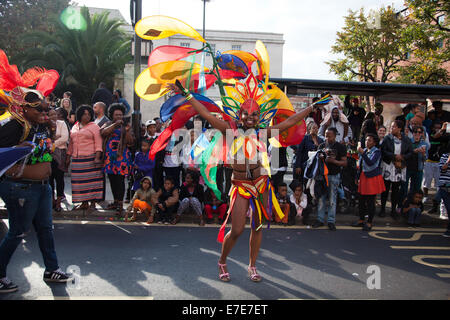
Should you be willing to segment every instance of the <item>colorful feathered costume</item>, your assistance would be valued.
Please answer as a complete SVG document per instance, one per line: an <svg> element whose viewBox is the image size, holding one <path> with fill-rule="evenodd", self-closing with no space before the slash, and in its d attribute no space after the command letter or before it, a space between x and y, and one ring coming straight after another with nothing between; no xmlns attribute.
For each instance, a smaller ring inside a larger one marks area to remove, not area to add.
<svg viewBox="0 0 450 320"><path fill-rule="evenodd" d="M202 104L211 112L220 114L229 123L235 134L230 146L219 131L208 144L203 136L199 137L193 146L192 155L199 160L201 172L207 185L221 198L216 182L217 164L227 163L228 157L234 157L239 151L249 160L253 160L258 153L262 167L269 173L252 180L234 180L230 193L229 216L233 209L238 194L249 200L253 214L258 214L261 224L263 215L270 223L273 211L282 218L283 214L276 199L274 191L269 180L270 168L266 142L259 137L259 130L283 121L295 113L294 108L285 94L273 83L269 82L270 65L268 52L261 41L256 42L255 53L234 50L216 54L196 30L179 20L164 16L150 16L139 21L135 27L136 35L147 40L156 40L179 34L198 40L201 44L201 48L197 49L166 45L155 48L149 56L147 69L142 72L135 82L135 92L143 99L152 101L164 96L168 91L167 84L179 81ZM157 152L164 149L174 131L183 127L197 112L181 93L170 97L161 107L160 117L163 122L171 120L170 124L153 144L149 154L153 158ZM273 147L285 147L300 143L306 131L306 124L302 119L299 123L269 140ZM254 133L243 135L237 131L240 113L245 108L249 115L255 110L259 110L260 118ZM202 94L214 84L218 85L221 96L221 107ZM212 57L212 69L205 68L203 64L205 53ZM219 234L218 241L222 243L224 236L225 221ZM268 190L268 205L263 204L262 194ZM203 55L201 64L195 63L195 55ZM255 64L258 72L253 75L252 68ZM263 225L255 226L253 218L253 228L258 229Z"/></svg>
<svg viewBox="0 0 450 320"><path fill-rule="evenodd" d="M23 115L23 106L26 105L32 107L40 106L41 102L30 103L26 101L27 94L34 93L42 100L53 91L59 79L59 75L57 71L36 67L28 69L21 75L16 65L10 65L7 57L4 51L0 49L0 110L5 112L2 117L5 122L9 116L19 121L24 127L24 131L21 142L27 137L31 128L30 124ZM29 88L36 85L35 89Z"/></svg>
<svg viewBox="0 0 450 320"><path fill-rule="evenodd" d="M7 57L4 51L0 49L0 127L13 119L17 120L24 128L20 142L23 142L29 135L32 126L24 116L24 106L33 107L38 107L43 99L53 91L59 79L59 75L57 71L53 70L47 70L42 68L36 67L28 69L21 75L16 65L10 65ZM53 145L51 139L47 138L38 139L38 140L30 159L32 164L39 162L52 162L51 152L53 151ZM27 99L28 94L34 94L40 99L34 102L30 102L34 99ZM30 88L36 85L35 89Z"/></svg>

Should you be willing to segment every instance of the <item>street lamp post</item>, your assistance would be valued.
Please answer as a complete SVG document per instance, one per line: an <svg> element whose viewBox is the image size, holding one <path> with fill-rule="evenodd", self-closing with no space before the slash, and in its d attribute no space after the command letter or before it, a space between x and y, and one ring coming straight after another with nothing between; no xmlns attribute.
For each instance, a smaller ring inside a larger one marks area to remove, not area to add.
<svg viewBox="0 0 450 320"><path fill-rule="evenodd" d="M204 4L203 5L203 37L205 40L205 16L206 6L206 2L210 2L210 0L202 0Z"/></svg>
<svg viewBox="0 0 450 320"><path fill-rule="evenodd" d="M133 89L134 94L133 103L132 126L135 135L136 141L136 147L139 147L140 140L141 134L141 121L140 102L140 98ZM141 69L141 38L134 32L134 80L135 82L140 73ZM133 28L138 21L142 19L142 0L130 0L130 9L131 21Z"/></svg>

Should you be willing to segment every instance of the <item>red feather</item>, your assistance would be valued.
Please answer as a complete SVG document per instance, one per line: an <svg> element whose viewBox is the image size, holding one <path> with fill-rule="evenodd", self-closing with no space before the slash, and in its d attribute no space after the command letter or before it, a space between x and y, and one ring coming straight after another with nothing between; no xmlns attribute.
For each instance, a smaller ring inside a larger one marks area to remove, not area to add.
<svg viewBox="0 0 450 320"><path fill-rule="evenodd" d="M57 71L55 70L46 70L46 71L40 78L37 85L36 89L42 93L45 97L47 96L53 91L57 84L59 79L59 75Z"/></svg>
<svg viewBox="0 0 450 320"><path fill-rule="evenodd" d="M26 70L22 76L22 82L24 87L30 87L36 84L36 83L47 71L46 69L38 67L34 67L27 70Z"/></svg>
<svg viewBox="0 0 450 320"><path fill-rule="evenodd" d="M19 86L27 88L33 86L38 82L36 89L42 93L45 96L49 95L55 88L59 79L59 73L55 70L49 70L39 67L30 68L21 76L16 65L10 65L7 57L4 51L0 49L0 88L6 91L10 91Z"/></svg>
<svg viewBox="0 0 450 320"><path fill-rule="evenodd" d="M16 65L10 65L7 57L4 51L0 49L0 89L7 91L9 91L22 84L22 79L20 74Z"/></svg>

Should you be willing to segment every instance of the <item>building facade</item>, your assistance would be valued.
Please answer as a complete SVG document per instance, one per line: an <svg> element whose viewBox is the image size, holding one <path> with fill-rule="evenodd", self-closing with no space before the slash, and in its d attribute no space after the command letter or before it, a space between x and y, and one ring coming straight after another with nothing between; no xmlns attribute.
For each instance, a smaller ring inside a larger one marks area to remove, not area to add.
<svg viewBox="0 0 450 320"><path fill-rule="evenodd" d="M255 53L255 44L257 40L261 40L265 45L268 51L270 59L270 77L282 77L283 46L284 45L283 34L251 32L223 31L219 30L205 30L205 39L211 46L214 52L223 52L231 50L240 50ZM141 50L141 70L147 69L148 56L154 48L165 45L170 45L188 47L195 49L201 49L202 43L193 39L180 35L175 35L171 37L155 41L142 41ZM153 101L140 100L140 107L143 121L159 116L159 110L161 105L167 97L163 97ZM123 91L125 98L129 101L133 101L134 87L134 64L129 63L125 67L123 78ZM220 96L218 88L214 86L208 90L206 95L214 101L220 100ZM212 59L209 54L205 54L205 67L212 68ZM197 55L195 62L201 64L201 55ZM132 48L132 53L134 57L134 42ZM202 30L196 30L201 34Z"/></svg>
<svg viewBox="0 0 450 320"><path fill-rule="evenodd" d="M262 41L266 47L270 58L270 77L278 78L282 77L283 53L283 47L285 42L282 35L284 34L242 31L210 30L205 30L205 38L215 52L223 52L231 50L240 50L255 53L255 44L257 40ZM133 40L132 45L130 49L133 56L133 60L125 66L123 74L116 77L115 82L115 87L121 89L123 96L133 108L134 92L134 28L124 19L119 10L115 9L94 8L88 7L91 14L101 13L107 11L109 12L109 18L118 19L125 23L124 30ZM182 35L178 34L167 38L154 41L141 40L141 71L147 68L149 55L154 48L165 45L170 45L188 47L195 49L201 49L202 43ZM147 101L140 98L140 109L142 122L159 116L160 107L167 97L163 97L154 101ZM217 87L213 87L208 90L206 95L214 101L220 100L220 95ZM208 53L205 56L205 67L212 68L212 60ZM198 54L195 62L200 63L202 58ZM201 34L203 34L203 30L196 30Z"/></svg>

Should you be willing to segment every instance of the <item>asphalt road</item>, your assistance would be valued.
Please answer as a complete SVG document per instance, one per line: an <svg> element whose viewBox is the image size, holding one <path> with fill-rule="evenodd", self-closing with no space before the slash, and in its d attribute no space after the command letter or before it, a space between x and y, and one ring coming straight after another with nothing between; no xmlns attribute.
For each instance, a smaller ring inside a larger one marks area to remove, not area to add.
<svg viewBox="0 0 450 320"><path fill-rule="evenodd" d="M76 273L76 282L68 285L47 284L42 281L44 267L34 231L19 246L9 266L8 275L19 287L19 292L1 295L0 299L12 300L57 299L143 299L166 300L237 300L318 299L450 299L450 239L441 236L445 229L429 228L414 229L402 228L376 228L370 233L348 227L339 227L335 233L325 229L314 230L302 226L290 227L275 226L263 231L263 241L257 266L264 280L259 283L252 283L247 276L249 228L247 228L230 255L228 262L232 282L224 283L218 280L217 263L221 246L216 241L218 226L197 227L193 224L172 226L151 225L147 226L140 223L55 221L55 236L58 256L62 269L69 267ZM1 238L5 231L4 225L0 233Z"/></svg>

